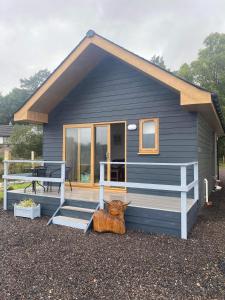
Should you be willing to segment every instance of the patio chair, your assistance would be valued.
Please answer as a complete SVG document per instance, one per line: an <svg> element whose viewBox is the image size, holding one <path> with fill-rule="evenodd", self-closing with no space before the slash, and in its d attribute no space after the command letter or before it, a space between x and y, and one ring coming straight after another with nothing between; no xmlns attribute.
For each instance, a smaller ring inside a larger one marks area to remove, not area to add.
<svg viewBox="0 0 225 300"><path fill-rule="evenodd" d="M39 166L39 167L32 168L30 169L32 174L32 177L46 177L47 172L47 168L43 166ZM36 190L37 185L38 185L42 187L44 192L45 192L45 188L42 184L37 181L32 181L28 186L24 188L24 193L26 193L26 189L32 186L32 193L33 191L36 195L37 189Z"/></svg>
<svg viewBox="0 0 225 300"><path fill-rule="evenodd" d="M71 192L72 192L71 175L71 169L72 171L71 167L66 167L65 170L65 181L68 181L69 183ZM60 175L61 170L60 168L52 170L49 174L49 177L53 177L58 175L59 173ZM52 182L48 182L47 185L47 191L52 191ZM59 193L61 188L61 184L59 183L58 189L58 193Z"/></svg>

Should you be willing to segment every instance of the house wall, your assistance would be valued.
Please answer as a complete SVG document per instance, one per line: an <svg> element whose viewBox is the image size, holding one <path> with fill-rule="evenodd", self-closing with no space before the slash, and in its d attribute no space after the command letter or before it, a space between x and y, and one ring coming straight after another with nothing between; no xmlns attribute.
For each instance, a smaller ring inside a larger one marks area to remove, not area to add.
<svg viewBox="0 0 225 300"><path fill-rule="evenodd" d="M132 230L141 231L150 233L165 234L171 235L179 237L181 236L180 222L181 218L180 212L176 212L160 210L156 209L148 209L141 207L136 207L128 206L125 212L126 228ZM32 195L32 198L36 203L41 205L41 215L43 215L51 217L56 210L60 206L60 201L59 197L55 198L53 197L47 196ZM27 199L31 197L30 195L23 194L12 191L7 191L7 209L11 211L15 203L17 203L22 199ZM195 222L197 217L197 204L194 204L188 212L187 217L187 223L188 233L190 233ZM74 202L75 201L77 206L85 207L85 201L74 200L65 199L67 205L70 205L70 201ZM88 204L88 208L91 204L94 210L97 204L97 203L91 201Z"/></svg>
<svg viewBox="0 0 225 300"><path fill-rule="evenodd" d="M198 114L197 122L198 126L198 150L199 172L199 192L200 196L201 204L203 204L205 200L204 198L205 194L205 191L204 178L207 178L209 183L209 195L214 185L215 181L214 180L214 176L216 175L215 162L215 153L214 136L214 132L213 130L206 121L201 114Z"/></svg>
<svg viewBox="0 0 225 300"><path fill-rule="evenodd" d="M173 235L173 236L181 237L181 216L180 212L165 211L161 210L153 209L147 209L145 208L128 206L128 207L125 213L126 227L129 229L152 233ZM198 207L196 202L190 209L187 214L187 228L189 234L193 227L196 222Z"/></svg>
<svg viewBox="0 0 225 300"><path fill-rule="evenodd" d="M32 198L36 203L41 205L41 215L50 216L52 216L59 206L60 204L60 200L59 196L58 198L49 197L37 195L32 195ZM19 203L21 200L30 199L31 197L31 195L23 193L24 194L18 193L17 194L14 190L13 192L8 191L7 194L7 209L9 210L13 210L13 207L15 203Z"/></svg>
<svg viewBox="0 0 225 300"><path fill-rule="evenodd" d="M44 125L44 132L43 155L45 160L62 160L63 124L97 122L120 121L127 121L127 124L139 124L139 120L143 118L159 118L159 140L160 151L159 155L138 155L139 141L138 129L134 131L127 131L127 162L188 162L197 160L197 114L186 111L180 105L179 94L133 68L113 58L108 58L96 67L49 115L49 123ZM178 184L180 180L179 168L134 166L127 169L127 177L128 181L139 182L169 184ZM167 192L152 191L152 193L161 194L171 194ZM191 170L188 170L188 174L191 174Z"/></svg>

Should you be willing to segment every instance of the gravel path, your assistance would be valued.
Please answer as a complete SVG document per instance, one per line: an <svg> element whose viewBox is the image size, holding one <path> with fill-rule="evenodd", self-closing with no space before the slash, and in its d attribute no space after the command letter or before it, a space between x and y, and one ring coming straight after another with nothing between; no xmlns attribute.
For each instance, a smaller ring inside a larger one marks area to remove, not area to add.
<svg viewBox="0 0 225 300"><path fill-rule="evenodd" d="M0 299L19 299L33 300L48 299L61 300L72 299L191 299L225 299L225 190L212 195L217 199L214 208L204 211L188 240L184 241L172 237L152 235L141 233L129 232L123 236L108 234L98 234L92 233L85 235L73 229L55 226L46 226L47 218L36 219L32 221L13 217L11 213L0 211ZM223 177L225 180L225 172L222 172Z"/></svg>

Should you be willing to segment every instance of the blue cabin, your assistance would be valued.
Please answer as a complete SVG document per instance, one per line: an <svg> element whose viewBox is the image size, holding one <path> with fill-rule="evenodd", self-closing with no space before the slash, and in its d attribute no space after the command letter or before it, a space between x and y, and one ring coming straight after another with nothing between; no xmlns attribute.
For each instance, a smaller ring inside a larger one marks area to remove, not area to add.
<svg viewBox="0 0 225 300"><path fill-rule="evenodd" d="M68 171L63 201L58 192L58 186L51 184L51 189L37 193L18 191L8 191L6 208L11 209L13 204L22 194L24 198L32 196L42 207L42 214L49 215L53 223L83 229L90 228L94 211L104 206L104 201L118 199L129 203L125 216L127 228L153 233L169 234L186 238L196 220L199 210L206 200L206 189L209 194L216 183L218 170L217 161L217 138L224 133L224 124L221 115L221 109L216 95L184 80L99 35L89 30L84 38L18 111L14 115L14 121L43 124L44 139L43 144L43 157L44 163L51 161L59 162L64 161Z"/></svg>

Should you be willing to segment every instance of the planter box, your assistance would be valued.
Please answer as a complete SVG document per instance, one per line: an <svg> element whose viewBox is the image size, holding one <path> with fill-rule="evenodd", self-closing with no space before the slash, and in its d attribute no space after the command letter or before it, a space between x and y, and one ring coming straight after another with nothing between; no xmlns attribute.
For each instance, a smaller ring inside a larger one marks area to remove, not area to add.
<svg viewBox="0 0 225 300"><path fill-rule="evenodd" d="M40 217L40 204L39 204L35 207L21 207L16 204L14 204L14 216L30 218L31 219L33 219L37 217Z"/></svg>

